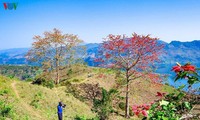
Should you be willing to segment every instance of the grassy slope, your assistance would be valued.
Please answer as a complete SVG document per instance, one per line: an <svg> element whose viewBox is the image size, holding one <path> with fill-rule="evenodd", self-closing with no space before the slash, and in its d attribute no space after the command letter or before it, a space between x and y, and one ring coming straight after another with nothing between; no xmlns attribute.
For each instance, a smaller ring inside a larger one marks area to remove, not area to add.
<svg viewBox="0 0 200 120"><path fill-rule="evenodd" d="M0 100L4 100L13 106L13 118L11 119L22 120L27 120L25 119L32 120L55 120L57 119L56 108L58 102L62 97L63 102L67 104L67 108L65 108L64 112L65 120L69 120L73 119L76 115L84 115L89 117L93 117L94 115L90 110L89 106L88 106L84 103L76 99L71 95L70 94L66 95L65 91L64 93L65 88L62 87L58 88L50 89L40 86L30 84L30 83L18 81L19 80L10 79L0 76L0 91L7 89L9 91L6 95L0 96ZM31 102L34 100L38 100L39 98L39 101L32 105L31 106ZM37 108L34 106L38 106Z"/></svg>
<svg viewBox="0 0 200 120"><path fill-rule="evenodd" d="M68 106L64 111L64 116L65 120L72 120L77 115L82 115L86 116L90 118L95 116L95 114L91 112L90 107L86 104L73 97L72 95L65 92L66 88L62 86L51 89L44 87L30 84L30 83L7 78L0 75L0 91L7 89L9 92L5 95L0 95L0 100L5 100L14 107L13 117L17 120L45 120L57 120L56 108L58 101L62 100ZM69 79L73 84L90 83L94 84L97 83L104 88L109 89L114 85L115 81L115 76L112 70L108 70L96 68L90 68L86 67L85 70L77 74L72 75ZM132 83L130 89L131 87L130 105L137 104L148 103L156 99L155 95L157 91L168 91L173 92L172 88L168 86L158 87L155 86L149 82L144 80L137 80ZM111 115L110 119L124 120L124 118L119 116ZM88 78L88 71L93 76ZM105 76L103 78L99 77L100 74L103 74ZM136 119L134 116L132 119ZM124 93L121 94L124 95Z"/></svg>
<svg viewBox="0 0 200 120"><path fill-rule="evenodd" d="M147 80L139 79L132 81L132 82L130 86L130 92L131 96L130 97L131 105L136 104L150 103L152 101L156 99L157 99L156 95L158 91L161 92L166 92L168 93L175 92L175 91L172 87L165 85L162 86L156 85ZM97 83L102 87L103 87L108 90L114 86L115 86L115 81L116 81L115 77L115 73L111 70L106 69L94 68L93 67L93 71L89 73L93 76L91 77L87 77L88 73L84 73L77 75L69 80L74 84L88 83L93 84L97 84ZM72 82L75 80L73 79L77 79L80 81ZM122 96L125 96L124 92L123 94L122 92ZM103 74L103 77L98 77ZM126 90L122 88L121 90L124 91Z"/></svg>

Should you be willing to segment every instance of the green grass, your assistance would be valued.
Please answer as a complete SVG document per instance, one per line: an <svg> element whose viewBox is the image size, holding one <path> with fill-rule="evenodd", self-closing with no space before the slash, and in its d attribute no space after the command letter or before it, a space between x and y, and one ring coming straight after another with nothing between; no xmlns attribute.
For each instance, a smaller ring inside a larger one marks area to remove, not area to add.
<svg viewBox="0 0 200 120"><path fill-rule="evenodd" d="M60 100L62 100L67 106L64 110L64 115L66 120L70 120L74 118L77 115L82 115L86 116L90 118L95 116L95 114L90 111L90 107L88 106L84 103L75 98L71 95L64 92L65 91L65 87L61 87L52 89L49 89L45 87L34 85L31 84L26 82L22 82L17 80L12 79L12 80L8 78L0 76L0 91L9 91L8 93L6 92L6 95L2 95L0 96L0 100L4 100L5 101L9 104L13 106L12 116L10 116L11 119L22 120L49 120L53 120L57 119L57 105ZM17 91L19 95L19 99L17 96L14 91L11 84L14 82L16 82L15 86Z"/></svg>

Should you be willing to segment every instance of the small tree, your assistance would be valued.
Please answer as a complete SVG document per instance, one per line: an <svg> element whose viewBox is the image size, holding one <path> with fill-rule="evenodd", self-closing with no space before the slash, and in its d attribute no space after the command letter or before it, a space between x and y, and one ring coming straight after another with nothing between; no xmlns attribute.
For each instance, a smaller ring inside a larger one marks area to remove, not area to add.
<svg viewBox="0 0 200 120"><path fill-rule="evenodd" d="M112 104L113 102L113 100L116 96L118 92L116 89L111 89L108 91L103 88L102 89L102 98L100 99L94 99L93 102L93 108L92 110L97 113L99 118L101 119L99 120L107 120L111 112L114 112Z"/></svg>
<svg viewBox="0 0 200 120"><path fill-rule="evenodd" d="M147 36L142 35L138 35L135 33L130 37L126 37L124 34L123 36L119 35L108 35L108 36L103 43L101 49L100 48L100 53L96 61L100 63L104 66L122 70L124 74L126 81L126 102L125 117L129 119L129 86L132 80L134 80L142 76L144 71L148 72L152 69L150 69L154 62L159 60L158 58L161 53L161 49L163 48L163 45L158 43L157 38L151 38L150 35L145 35Z"/></svg>
<svg viewBox="0 0 200 120"><path fill-rule="evenodd" d="M32 43L32 47L29 51L27 55L28 60L30 60L34 62L38 62L42 67L44 72L49 73L55 72L56 74L55 83L58 84L60 80L60 70L61 66L68 64L69 64L70 60L73 59L73 55L74 53L73 48L83 41L79 39L77 35L69 34L62 34L60 30L56 29L53 29L53 32L44 32L44 37L38 35L33 38L35 41L36 42Z"/></svg>

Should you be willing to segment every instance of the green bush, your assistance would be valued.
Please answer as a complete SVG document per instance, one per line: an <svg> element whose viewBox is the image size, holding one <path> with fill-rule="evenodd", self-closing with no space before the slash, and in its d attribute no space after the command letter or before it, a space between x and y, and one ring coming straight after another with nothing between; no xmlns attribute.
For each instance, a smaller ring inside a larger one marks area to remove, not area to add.
<svg viewBox="0 0 200 120"><path fill-rule="evenodd" d="M77 116L73 119L76 120L98 120L100 119L96 117L94 118L88 118L84 116L75 115Z"/></svg>
<svg viewBox="0 0 200 120"><path fill-rule="evenodd" d="M130 116L134 116L134 112L132 111L132 107L130 105L129 110L129 114Z"/></svg>
<svg viewBox="0 0 200 120"><path fill-rule="evenodd" d="M0 95L2 95L2 96L9 93L9 90L8 89L4 89L0 91Z"/></svg>
<svg viewBox="0 0 200 120"><path fill-rule="evenodd" d="M50 81L45 81L43 84L43 86L47 86L45 87L52 89L53 88L55 84L54 84L53 80L48 80Z"/></svg>
<svg viewBox="0 0 200 120"><path fill-rule="evenodd" d="M31 101L30 105L36 107L34 108L39 108L40 106L38 102L39 102L39 100L35 100L35 99Z"/></svg>
<svg viewBox="0 0 200 120"><path fill-rule="evenodd" d="M40 106L39 102L42 98L43 100L43 96L41 92L37 92L39 93L35 94L34 98L31 102L30 105L36 107L34 108L39 108Z"/></svg>
<svg viewBox="0 0 200 120"><path fill-rule="evenodd" d="M12 117L12 112L13 114L12 109L13 107L10 105L6 103L4 102L6 101L0 101L0 118L8 117Z"/></svg>
<svg viewBox="0 0 200 120"><path fill-rule="evenodd" d="M87 120L85 116L79 116L77 115L74 120Z"/></svg>
<svg viewBox="0 0 200 120"><path fill-rule="evenodd" d="M33 84L43 85L44 86L51 89L54 87L54 83L53 80L47 78L43 76L37 76L32 83Z"/></svg>
<svg viewBox="0 0 200 120"><path fill-rule="evenodd" d="M119 105L119 107L121 110L125 110L125 106L126 106L124 102L120 102Z"/></svg>
<svg viewBox="0 0 200 120"><path fill-rule="evenodd" d="M72 82L79 82L81 80L77 79L73 79Z"/></svg>
<svg viewBox="0 0 200 120"><path fill-rule="evenodd" d="M107 120L111 112L112 114L114 111L112 104L113 102L114 97L116 97L115 95L119 92L115 89L111 89L108 91L103 88L102 89L102 98L100 99L94 99L93 102L93 106L92 111L96 112L98 116L98 118L100 118L102 120Z"/></svg>
<svg viewBox="0 0 200 120"><path fill-rule="evenodd" d="M67 75L71 75L73 73L72 69L70 69L67 71Z"/></svg>
<svg viewBox="0 0 200 120"><path fill-rule="evenodd" d="M67 88L71 86L72 85L71 82L67 81L63 81L65 82L61 82L61 86L66 86Z"/></svg>
<svg viewBox="0 0 200 120"><path fill-rule="evenodd" d="M26 78L26 82L30 82L34 80L32 78L28 78L27 80Z"/></svg>

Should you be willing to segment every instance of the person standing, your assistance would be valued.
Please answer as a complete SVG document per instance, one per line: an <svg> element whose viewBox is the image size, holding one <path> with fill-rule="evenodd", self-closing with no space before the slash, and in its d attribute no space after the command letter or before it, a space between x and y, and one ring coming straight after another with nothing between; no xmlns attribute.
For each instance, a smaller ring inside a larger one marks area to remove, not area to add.
<svg viewBox="0 0 200 120"><path fill-rule="evenodd" d="M63 109L62 102L59 102L58 107L57 105L57 109L58 113L57 111L58 115L58 120L63 120L62 117Z"/></svg>

